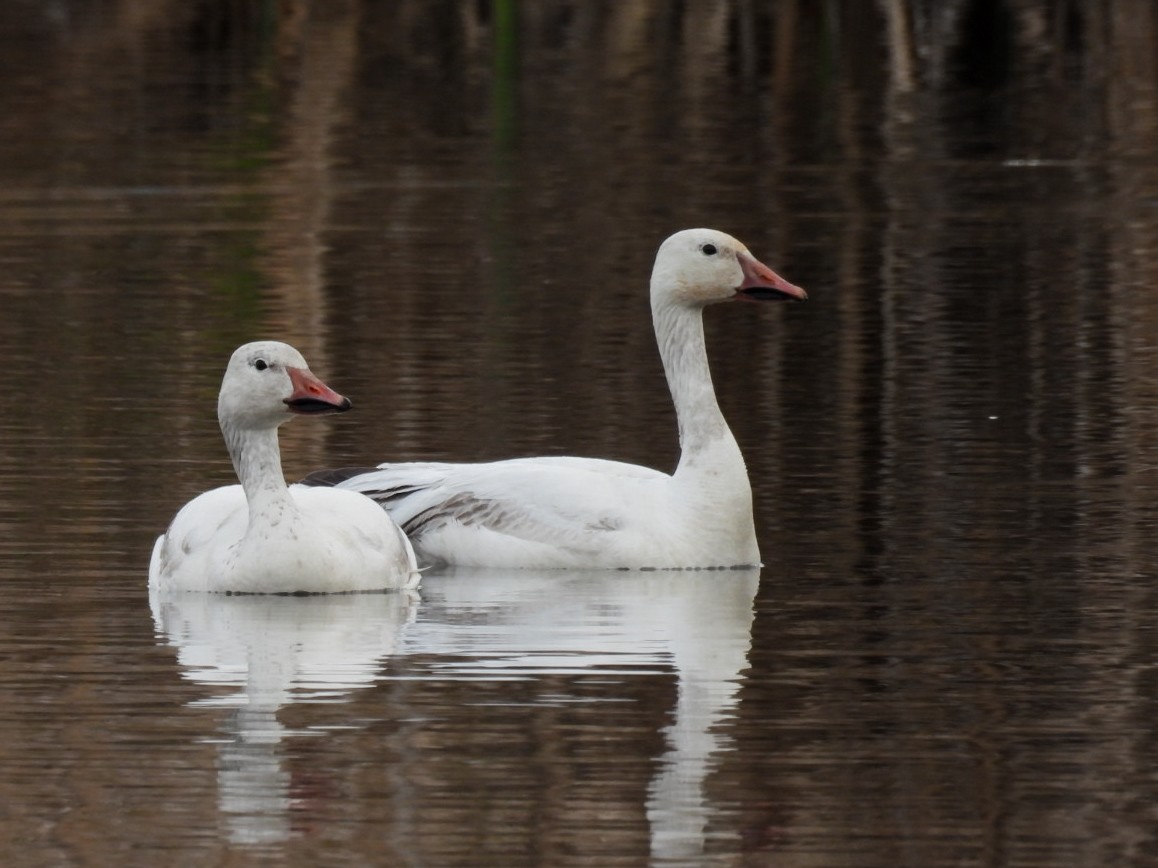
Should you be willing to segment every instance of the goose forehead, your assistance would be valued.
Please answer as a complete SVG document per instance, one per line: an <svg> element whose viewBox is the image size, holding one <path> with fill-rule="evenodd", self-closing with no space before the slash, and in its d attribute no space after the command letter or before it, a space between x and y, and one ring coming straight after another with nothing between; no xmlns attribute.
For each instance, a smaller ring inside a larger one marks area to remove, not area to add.
<svg viewBox="0 0 1158 868"><path fill-rule="evenodd" d="M238 348L233 354L232 363L246 365L261 357L269 362L275 362L296 367L307 367L305 360L299 352L290 345L276 341L259 341L246 344Z"/></svg>
<svg viewBox="0 0 1158 868"><path fill-rule="evenodd" d="M674 248L683 250L697 249L708 242L729 250L747 252L747 248L733 236L718 230L701 228L684 230L673 235L666 240L663 247Z"/></svg>

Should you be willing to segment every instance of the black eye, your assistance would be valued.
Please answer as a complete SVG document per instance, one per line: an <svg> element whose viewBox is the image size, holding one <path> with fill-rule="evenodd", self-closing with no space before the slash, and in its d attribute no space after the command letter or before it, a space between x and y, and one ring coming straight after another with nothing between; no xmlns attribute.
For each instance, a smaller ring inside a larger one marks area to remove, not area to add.
<svg viewBox="0 0 1158 868"><path fill-rule="evenodd" d="M707 256L715 255L718 251L715 245L708 243L701 247L702 252Z"/></svg>
<svg viewBox="0 0 1158 868"><path fill-rule="evenodd" d="M269 367L268 363L264 360L259 358L254 363L254 367L259 371L264 371Z"/></svg>

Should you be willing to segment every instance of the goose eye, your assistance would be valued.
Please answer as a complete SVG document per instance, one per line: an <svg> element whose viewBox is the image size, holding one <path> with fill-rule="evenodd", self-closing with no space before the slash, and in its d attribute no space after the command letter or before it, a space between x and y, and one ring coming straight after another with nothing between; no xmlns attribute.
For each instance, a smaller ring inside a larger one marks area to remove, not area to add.
<svg viewBox="0 0 1158 868"><path fill-rule="evenodd" d="M254 367L259 371L265 371L269 366L267 362L263 359L258 358L254 363Z"/></svg>
<svg viewBox="0 0 1158 868"><path fill-rule="evenodd" d="M716 246L712 244L709 243L702 245L701 250L706 256L711 256L715 255L718 251Z"/></svg>

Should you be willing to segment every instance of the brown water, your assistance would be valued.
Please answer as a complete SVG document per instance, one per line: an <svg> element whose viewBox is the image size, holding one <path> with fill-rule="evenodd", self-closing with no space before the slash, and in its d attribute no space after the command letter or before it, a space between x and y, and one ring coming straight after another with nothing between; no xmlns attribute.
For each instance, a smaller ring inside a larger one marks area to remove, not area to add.
<svg viewBox="0 0 1158 868"><path fill-rule="evenodd" d="M6 371L0 454L0 829L4 866L359 865L1121 866L1153 864L1158 848L1158 594L1158 291L1158 12L1140 0L1070 4L981 0L935 4L839 2L244 2L15 0L0 5L0 339ZM677 452L674 421L651 333L645 279L660 239L694 224L724 228L812 296L805 306L724 306L706 317L718 393L750 465L765 564L759 575L430 575L417 599L149 599L145 578L150 544L182 502L231 476L212 410L224 361L239 342L270 337L292 341L357 412L285 428L286 471L400 458L478 459L526 454L593 454L671 468Z"/></svg>

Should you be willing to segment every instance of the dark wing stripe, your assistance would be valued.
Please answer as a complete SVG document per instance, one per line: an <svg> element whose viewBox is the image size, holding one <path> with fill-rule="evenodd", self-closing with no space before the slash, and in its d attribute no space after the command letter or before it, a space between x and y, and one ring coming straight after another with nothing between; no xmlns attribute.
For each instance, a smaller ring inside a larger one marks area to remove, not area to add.
<svg viewBox="0 0 1158 868"><path fill-rule="evenodd" d="M437 529L452 521L457 522L464 526L480 525L495 528L497 524L501 524L504 514L496 502L478 499L466 493L453 496L418 513L402 525L407 535L416 538L425 532Z"/></svg>
<svg viewBox="0 0 1158 868"><path fill-rule="evenodd" d="M411 485L363 492L381 504L391 503L414 493L425 490L426 486L415 485Z"/></svg>
<svg viewBox="0 0 1158 868"><path fill-rule="evenodd" d="M437 527L445 523L447 519L443 512L443 505L439 504L418 513L409 520L403 523L402 528L408 537L415 538L430 526Z"/></svg>
<svg viewBox="0 0 1158 868"><path fill-rule="evenodd" d="M377 467L347 467L343 468L325 469L312 472L299 481L299 484L320 487L332 487L356 476L377 471Z"/></svg>

